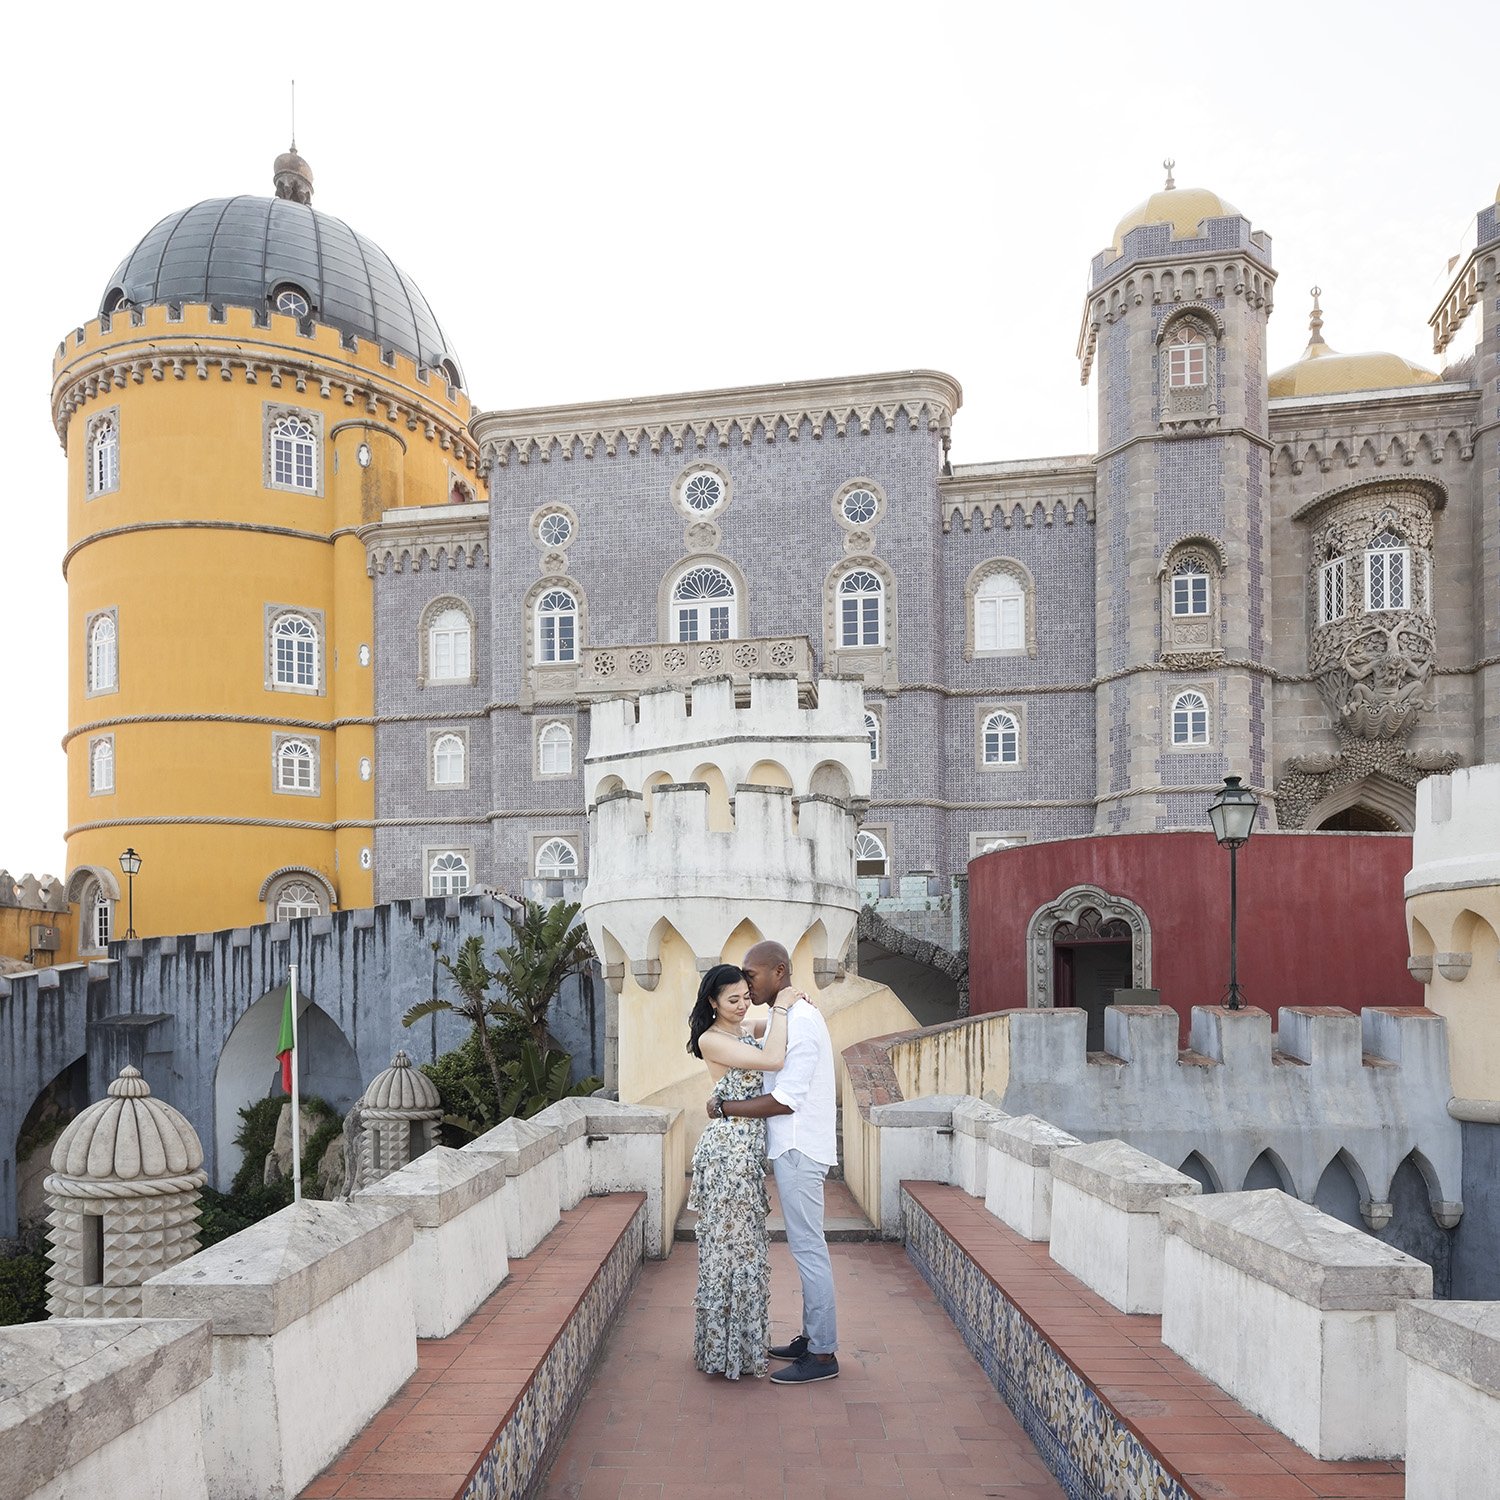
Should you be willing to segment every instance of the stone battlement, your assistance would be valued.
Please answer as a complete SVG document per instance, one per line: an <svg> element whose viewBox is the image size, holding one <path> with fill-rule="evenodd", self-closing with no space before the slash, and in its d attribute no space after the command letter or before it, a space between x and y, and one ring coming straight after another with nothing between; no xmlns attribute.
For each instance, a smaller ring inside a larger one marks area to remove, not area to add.
<svg viewBox="0 0 1500 1500"><path fill-rule="evenodd" d="M66 912L69 908L63 880L49 874L13 876L8 870L0 867L0 907L8 907L31 911Z"/></svg>

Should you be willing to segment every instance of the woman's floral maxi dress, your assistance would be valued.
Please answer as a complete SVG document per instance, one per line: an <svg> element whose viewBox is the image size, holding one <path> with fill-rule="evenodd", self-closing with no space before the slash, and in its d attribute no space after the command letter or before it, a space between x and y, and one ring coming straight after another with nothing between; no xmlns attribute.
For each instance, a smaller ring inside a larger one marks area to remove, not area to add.
<svg viewBox="0 0 1500 1500"><path fill-rule="evenodd" d="M763 1121L737 1118L709 1121L694 1151L689 1207L697 1211L698 1272L694 1348L697 1369L736 1380L743 1373L764 1377L768 1362L770 1281L765 1170L765 1130ZM762 1092L762 1073L731 1068L716 1084L715 1093L727 1100L745 1100Z"/></svg>

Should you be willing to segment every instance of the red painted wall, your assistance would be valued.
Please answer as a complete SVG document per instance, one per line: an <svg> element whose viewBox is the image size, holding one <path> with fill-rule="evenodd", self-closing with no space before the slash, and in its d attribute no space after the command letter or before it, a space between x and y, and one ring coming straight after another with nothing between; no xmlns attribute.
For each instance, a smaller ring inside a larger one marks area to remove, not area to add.
<svg viewBox="0 0 1500 1500"><path fill-rule="evenodd" d="M1229 857L1207 831L1108 835L1016 846L981 856L970 863L970 1006L975 1013L1026 1006L1026 930L1033 912L1076 884L1091 884L1135 902L1146 914L1152 933L1152 986L1189 1021L1192 1006L1220 1004L1228 975ZM1239 851L1239 978L1247 1003L1275 1014L1282 1005L1421 1005L1425 992L1407 973L1403 881L1412 861L1409 835L1261 832Z"/></svg>

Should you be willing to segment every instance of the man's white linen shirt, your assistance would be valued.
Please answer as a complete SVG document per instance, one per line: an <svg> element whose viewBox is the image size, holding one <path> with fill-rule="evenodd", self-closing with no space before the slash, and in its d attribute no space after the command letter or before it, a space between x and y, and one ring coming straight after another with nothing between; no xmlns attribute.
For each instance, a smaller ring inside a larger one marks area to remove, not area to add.
<svg viewBox="0 0 1500 1500"><path fill-rule="evenodd" d="M836 1088L831 1039L825 1020L814 1005L799 999L789 1008L787 1056L781 1071L765 1073L764 1089L793 1112L766 1117L768 1158L772 1160L792 1149L829 1168L837 1164Z"/></svg>

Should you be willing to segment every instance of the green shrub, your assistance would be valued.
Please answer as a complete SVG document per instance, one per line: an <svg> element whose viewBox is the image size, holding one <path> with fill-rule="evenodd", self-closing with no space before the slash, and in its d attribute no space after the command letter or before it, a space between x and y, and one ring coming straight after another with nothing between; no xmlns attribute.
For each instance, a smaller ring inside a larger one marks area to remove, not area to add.
<svg viewBox="0 0 1500 1500"><path fill-rule="evenodd" d="M200 1193L199 1248L207 1248L268 1216L291 1203L293 1189L289 1178L269 1185L258 1185L226 1194L205 1186Z"/></svg>
<svg viewBox="0 0 1500 1500"><path fill-rule="evenodd" d="M277 1125L282 1107L289 1102L286 1095L276 1094L254 1102L238 1110L242 1123L234 1142L245 1154L231 1185L231 1195L239 1196L263 1185L265 1161L274 1148ZM325 1150L329 1139L341 1129L341 1122L329 1104L318 1096L308 1095L300 1101L304 1117L316 1118L320 1123L314 1133L314 1140L332 1121L332 1131L323 1144ZM303 1173L306 1186L307 1157L314 1142L309 1141L309 1149L304 1152Z"/></svg>
<svg viewBox="0 0 1500 1500"><path fill-rule="evenodd" d="M48 1317L47 1301L48 1247L45 1226L36 1224L24 1227L17 1238L0 1240L0 1325L42 1321Z"/></svg>
<svg viewBox="0 0 1500 1500"><path fill-rule="evenodd" d="M421 1069L437 1086L444 1115L444 1134L455 1145L485 1132L507 1116L497 1098L476 1029L456 1048ZM507 1016L488 1024L488 1033L494 1053L502 1068L520 1059L530 1031L521 1019Z"/></svg>

